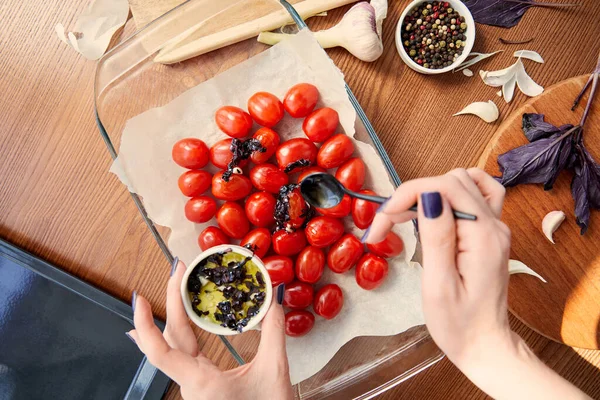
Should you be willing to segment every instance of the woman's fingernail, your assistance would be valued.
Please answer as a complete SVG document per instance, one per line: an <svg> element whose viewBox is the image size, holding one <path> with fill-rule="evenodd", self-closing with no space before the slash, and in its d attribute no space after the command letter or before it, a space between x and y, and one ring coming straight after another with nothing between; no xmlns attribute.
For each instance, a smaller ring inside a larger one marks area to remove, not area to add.
<svg viewBox="0 0 600 400"><path fill-rule="evenodd" d="M371 227L369 226L365 232L364 233L361 239L361 243L366 243L366 241L370 232Z"/></svg>
<svg viewBox="0 0 600 400"><path fill-rule="evenodd" d="M383 212L385 207L388 202L389 202L390 198L389 198L385 200L378 208L376 212L377 213Z"/></svg>
<svg viewBox="0 0 600 400"><path fill-rule="evenodd" d="M172 277L175 272L176 271L179 260L177 256L176 256L173 261L171 267L170 277L171 275Z"/></svg>
<svg viewBox="0 0 600 400"><path fill-rule="evenodd" d="M425 192L421 194L421 201L425 217L430 219L434 219L440 216L442 212L442 200L441 196L439 192Z"/></svg>
<svg viewBox="0 0 600 400"><path fill-rule="evenodd" d="M277 301L280 306L283 302L285 290L285 284L280 284L277 288Z"/></svg>
<svg viewBox="0 0 600 400"><path fill-rule="evenodd" d="M136 342L134 338L128 333L130 332L125 332L125 334L135 345L136 343Z"/></svg>
<svg viewBox="0 0 600 400"><path fill-rule="evenodd" d="M135 309L137 297L137 293L134 289L132 296L131 303L132 310L135 314Z"/></svg>

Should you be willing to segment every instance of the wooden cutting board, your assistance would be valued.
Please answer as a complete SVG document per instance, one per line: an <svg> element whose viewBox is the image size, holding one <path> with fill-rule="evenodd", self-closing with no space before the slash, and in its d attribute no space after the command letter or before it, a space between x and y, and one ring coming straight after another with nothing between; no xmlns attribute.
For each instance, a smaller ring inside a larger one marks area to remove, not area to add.
<svg viewBox="0 0 600 400"><path fill-rule="evenodd" d="M592 210L588 232L582 237L575 220L573 199L570 192L571 172L562 172L551 191L543 191L543 185L522 185L508 189L502 219L512 229L512 251L511 258L520 260L540 274L547 280L546 284L529 275L516 275L511 277L509 288L509 307L512 313L533 329L547 337L570 346L591 349L600 349L600 210ZM503 122L479 161L479 166L494 176L500 176L497 161L498 155L527 143L521 128L522 113L541 113L546 115L546 121L556 125L571 123L575 125L579 122L588 98L588 94L583 98L580 106L574 111L570 111L573 101L589 77L586 75L563 81L545 90L543 94L530 100L518 109ZM585 126L584 142L596 161L600 163L600 94L596 93L596 104L592 109ZM548 241L543 234L541 224L543 217L552 210L563 210L568 217L554 234L555 245Z"/></svg>

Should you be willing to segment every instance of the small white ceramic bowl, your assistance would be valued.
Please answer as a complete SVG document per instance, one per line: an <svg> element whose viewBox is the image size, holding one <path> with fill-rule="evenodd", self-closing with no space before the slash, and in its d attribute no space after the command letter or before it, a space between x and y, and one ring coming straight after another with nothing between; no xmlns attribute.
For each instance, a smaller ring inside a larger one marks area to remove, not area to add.
<svg viewBox="0 0 600 400"><path fill-rule="evenodd" d="M259 270L262 272L266 288L266 296L264 302L259 310L258 314L250 319L247 326L243 328L242 332L251 330L259 324L266 314L271 303L273 294L272 284L267 270L262 261L246 248L240 246L227 244L213 247L203 252L188 266L183 278L180 290L185 310L189 318L199 327L209 332L220 335L235 335L241 333L219 325L197 315L193 310L189 292L187 288L189 277L194 269L199 263L210 255L230 249L234 252L247 257L253 256L251 261L258 266Z"/></svg>
<svg viewBox="0 0 600 400"><path fill-rule="evenodd" d="M466 38L466 44L461 55L457 59L454 63L446 67L438 69L431 69L421 66L412 60L405 50L403 44L401 36L402 24L406 16L413 8L421 3L430 3L433 1L427 0L414 0L405 8L397 24L395 35L395 39L397 50L401 58L405 63L409 67L417 72L429 75L440 74L448 72L455 68L459 65L463 63L471 51L475 41L475 23L471 13L464 3L458 0L450 0L446 1L464 18L467 25Z"/></svg>

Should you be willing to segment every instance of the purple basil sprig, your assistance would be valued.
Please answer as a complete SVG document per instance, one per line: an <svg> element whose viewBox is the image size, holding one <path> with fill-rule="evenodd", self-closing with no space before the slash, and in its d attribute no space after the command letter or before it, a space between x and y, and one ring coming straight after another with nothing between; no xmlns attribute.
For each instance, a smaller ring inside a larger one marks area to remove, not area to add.
<svg viewBox="0 0 600 400"><path fill-rule="evenodd" d="M581 4L539 2L532 0L464 0L465 5L468 7L475 21L482 24L504 27L508 28L517 25L527 10L531 7L574 7Z"/></svg>

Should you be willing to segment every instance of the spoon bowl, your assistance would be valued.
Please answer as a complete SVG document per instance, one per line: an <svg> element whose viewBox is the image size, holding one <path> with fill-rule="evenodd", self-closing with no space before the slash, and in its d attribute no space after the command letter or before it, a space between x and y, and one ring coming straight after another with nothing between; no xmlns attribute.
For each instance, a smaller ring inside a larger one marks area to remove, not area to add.
<svg viewBox="0 0 600 400"><path fill-rule="evenodd" d="M300 190L303 197L311 206L318 208L332 208L339 204L342 200L345 193L345 189L341 183L332 175L325 173L313 173L304 178L300 184Z"/></svg>

